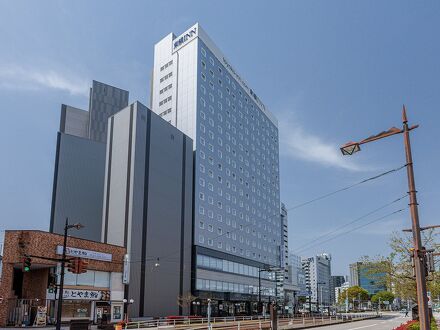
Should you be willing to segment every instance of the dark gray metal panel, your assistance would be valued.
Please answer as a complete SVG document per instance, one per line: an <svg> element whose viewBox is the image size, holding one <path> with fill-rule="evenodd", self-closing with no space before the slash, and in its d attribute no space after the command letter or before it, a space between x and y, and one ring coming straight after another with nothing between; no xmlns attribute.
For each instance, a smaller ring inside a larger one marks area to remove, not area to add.
<svg viewBox="0 0 440 330"><path fill-rule="evenodd" d="M108 237L117 237L114 235L124 235L122 228L127 227L128 231L126 244L130 254L131 262L130 281L126 299L134 299L135 303L130 308L129 312L131 317L175 315L180 312L177 300L179 294L191 291L191 267L193 180L193 150L192 141L177 129L149 110L139 102L135 103L113 116L114 124L120 131L118 136L132 136L132 143L116 145L112 143L112 157L121 164L129 164L125 159L129 158L132 166L129 172L125 166L112 168L111 189L123 189L124 193L114 195L109 204L121 205L123 214L130 216L126 222L123 216L119 221L122 225L117 227L117 233L109 222ZM129 109L134 109L132 121L126 120ZM123 188L116 186L118 182L124 182ZM160 267L154 267L159 257ZM110 207L109 219L112 216ZM130 148L129 152L123 148Z"/></svg>
<svg viewBox="0 0 440 330"><path fill-rule="evenodd" d="M89 135L90 139L101 142L105 142L107 138L107 130L108 118L128 105L128 100L129 92L97 81L93 81L93 86L91 90L89 108L90 115L89 122Z"/></svg>
<svg viewBox="0 0 440 330"><path fill-rule="evenodd" d="M52 232L62 234L66 217L67 217L73 222L80 222L86 227L78 231L71 231L69 234L73 236L96 241L101 241L102 221L102 213L104 178L105 156L105 144L66 134L59 133L59 141L58 156L56 162L58 166L55 174L56 186L54 189L53 215Z"/></svg>
<svg viewBox="0 0 440 330"><path fill-rule="evenodd" d="M145 299L144 316L175 315L179 313L179 308L176 301L181 292L185 293L190 290L191 256L191 240L192 176L192 151L188 152L192 147L191 140L187 140L183 150L183 141L186 137L178 130L152 112L151 117L149 172L147 231L146 243L145 292ZM160 258L160 267L154 267L157 258ZM181 255L182 243L182 238L184 253ZM183 164L184 152L185 154L185 163ZM180 230L184 229L183 236Z"/></svg>

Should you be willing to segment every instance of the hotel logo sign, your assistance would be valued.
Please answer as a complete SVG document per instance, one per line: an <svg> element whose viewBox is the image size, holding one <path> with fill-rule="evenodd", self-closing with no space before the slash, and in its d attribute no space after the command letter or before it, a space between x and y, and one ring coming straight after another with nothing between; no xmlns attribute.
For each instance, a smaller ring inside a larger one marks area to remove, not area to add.
<svg viewBox="0 0 440 330"><path fill-rule="evenodd" d="M195 26L190 29L175 39L174 39L173 44L173 48L174 52L176 50L191 40L196 36L197 36L197 27Z"/></svg>

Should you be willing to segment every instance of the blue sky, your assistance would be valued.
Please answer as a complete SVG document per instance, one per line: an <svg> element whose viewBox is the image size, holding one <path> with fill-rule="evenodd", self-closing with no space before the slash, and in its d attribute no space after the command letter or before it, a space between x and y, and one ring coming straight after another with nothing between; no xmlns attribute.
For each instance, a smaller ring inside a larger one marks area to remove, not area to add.
<svg viewBox="0 0 440 330"><path fill-rule="evenodd" d="M179 34L195 22L199 22L242 76L280 120L281 196L287 208L381 172L405 164L402 137L398 136L365 146L362 152L351 158L339 156L338 146L350 140L361 139L401 123L401 106L406 104L410 121L421 125L412 136L417 188L419 192L421 224L439 223L440 203L439 181L440 149L435 129L439 120L440 88L440 2L436 1L185 1L0 1L0 201L0 230L24 228L48 229L56 138L61 102L87 109L87 94L92 78L130 91L130 101L139 100L147 105L150 73L152 68L154 43L170 32ZM296 251L315 238L403 195L407 191L405 171L401 171L301 208L289 212L289 245ZM325 251L332 254L334 274L348 274L348 264L361 256L387 253L386 242L391 232L410 226L409 212L405 211L320 245L300 251L303 256ZM362 224L406 206L407 200L402 200L357 223Z"/></svg>

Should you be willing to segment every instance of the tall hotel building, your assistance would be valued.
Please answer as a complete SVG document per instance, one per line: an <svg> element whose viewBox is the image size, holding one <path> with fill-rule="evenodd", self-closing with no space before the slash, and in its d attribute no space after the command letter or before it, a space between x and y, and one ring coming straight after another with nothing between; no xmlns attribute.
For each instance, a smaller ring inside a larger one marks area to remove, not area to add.
<svg viewBox="0 0 440 330"><path fill-rule="evenodd" d="M185 246L192 249L193 256L192 285L194 294L200 298L202 310L194 312L204 313L206 298L212 298L213 315L221 315L255 311L258 292L259 269L270 267L280 267L281 232L279 184L279 148L277 120L268 110L255 93L245 82L199 25L195 24L177 38L172 32L156 44L154 50L154 65L151 94L151 109L194 140L194 183L193 246ZM267 271L262 271L262 295L264 302L275 295L275 282Z"/></svg>

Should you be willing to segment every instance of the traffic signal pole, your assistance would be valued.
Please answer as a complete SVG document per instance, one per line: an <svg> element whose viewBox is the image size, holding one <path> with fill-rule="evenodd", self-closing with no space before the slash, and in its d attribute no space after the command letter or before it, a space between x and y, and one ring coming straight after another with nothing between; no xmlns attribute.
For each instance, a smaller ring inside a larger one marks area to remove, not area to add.
<svg viewBox="0 0 440 330"><path fill-rule="evenodd" d="M64 230L63 250L62 253L61 265L60 282L58 296L57 316L56 325L56 330L61 330L61 320L62 310L63 294L64 286L65 264L66 255L67 239L67 234L69 227L68 222L68 218L66 218L66 220Z"/></svg>

